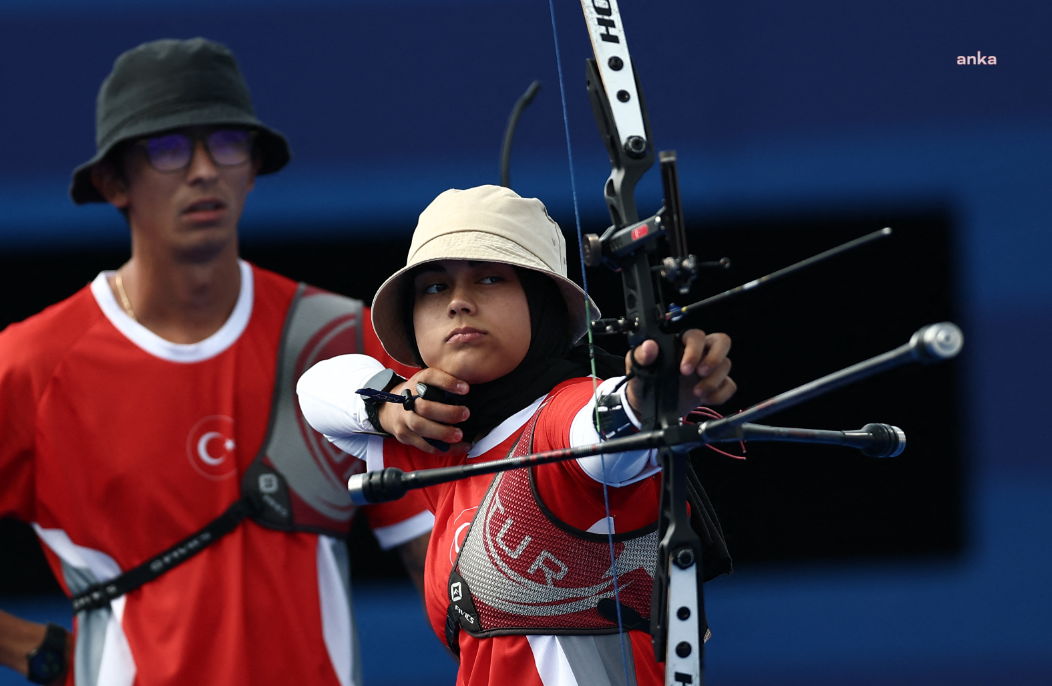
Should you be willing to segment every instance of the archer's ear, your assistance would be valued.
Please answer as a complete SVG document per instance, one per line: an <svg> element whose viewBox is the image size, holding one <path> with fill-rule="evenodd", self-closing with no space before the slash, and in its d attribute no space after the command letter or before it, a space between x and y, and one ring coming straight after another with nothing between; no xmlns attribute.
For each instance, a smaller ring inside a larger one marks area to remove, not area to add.
<svg viewBox="0 0 1052 686"><path fill-rule="evenodd" d="M91 171L91 179L94 186L107 201L119 209L124 209L128 203L127 185L111 162L105 160L95 165Z"/></svg>

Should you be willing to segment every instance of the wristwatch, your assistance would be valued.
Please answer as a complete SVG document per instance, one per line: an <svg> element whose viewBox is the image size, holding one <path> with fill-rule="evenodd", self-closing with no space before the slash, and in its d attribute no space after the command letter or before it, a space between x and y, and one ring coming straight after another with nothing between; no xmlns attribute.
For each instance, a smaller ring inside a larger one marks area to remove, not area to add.
<svg viewBox="0 0 1052 686"><path fill-rule="evenodd" d="M64 627L48 622L45 637L42 644L26 655L28 668L27 678L30 682L40 684L49 684L57 680L66 672L69 634Z"/></svg>
<svg viewBox="0 0 1052 686"><path fill-rule="evenodd" d="M406 380L391 369L384 369L369 379L362 389L368 389L386 392L390 391L393 387ZM378 416L378 408L380 401L364 395L362 397L365 407L368 420L378 434L385 436L390 436L381 426Z"/></svg>

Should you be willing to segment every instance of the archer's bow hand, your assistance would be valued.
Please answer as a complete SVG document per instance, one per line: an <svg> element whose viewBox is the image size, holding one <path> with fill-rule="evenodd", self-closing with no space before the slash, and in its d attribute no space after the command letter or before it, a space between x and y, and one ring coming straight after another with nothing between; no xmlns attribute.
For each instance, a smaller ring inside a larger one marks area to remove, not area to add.
<svg viewBox="0 0 1052 686"><path fill-rule="evenodd" d="M699 329L689 329L682 334L683 351L680 361L680 396L679 415L684 416L699 405L719 405L728 400L737 390L736 384L729 376L731 361L727 356L731 347L731 338L723 333L706 334ZM632 364L630 355L636 355L636 366L648 366L656 360L659 351L657 343L652 340L646 340L626 356L626 373L631 372ZM634 377L628 384L627 394L629 403L634 411L640 407L639 400L643 392L643 381Z"/></svg>

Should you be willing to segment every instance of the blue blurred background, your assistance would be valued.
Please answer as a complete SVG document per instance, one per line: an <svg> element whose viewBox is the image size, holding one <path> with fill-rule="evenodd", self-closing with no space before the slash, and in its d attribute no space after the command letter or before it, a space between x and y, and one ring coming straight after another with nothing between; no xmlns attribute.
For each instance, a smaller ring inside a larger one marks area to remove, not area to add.
<svg viewBox="0 0 1052 686"><path fill-rule="evenodd" d="M959 367L964 541L955 554L753 564L708 585L708 612L715 634L708 647L708 677L711 684L1003 684L1052 684L1052 463L1043 433L1052 375L1047 349L1052 341L1052 134L1052 62L1048 45L1052 5L1031 1L890 0L880 3L746 1L730 3L624 0L621 12L646 96L656 145L678 149L685 213L709 221L850 216L855 208L900 215L935 207L952 220L956 308L967 334L967 355ZM124 247L127 229L111 207L75 208L65 195L71 169L94 154L94 97L118 53L148 39L202 35L224 42L238 55L262 119L289 136L295 161L279 175L260 179L242 223L246 246L409 235L420 210L443 189L498 182L498 147L510 106L534 78L544 89L520 122L511 171L515 190L542 198L564 226L573 226L573 212L550 15L544 0L226 0L221 5L203 0L5 0L0 6L0 127L4 128L0 172L0 252L11 255ZM425 627L418 638L432 650L406 661L411 629L381 621L380 615L404 614L407 625L423 627L418 602L407 588L361 585L358 592L360 624L377 627L366 639L366 683L451 684L451 665ZM590 50L577 2L556 0L581 215L587 225L605 221L599 189L609 170L584 93L582 61ZM29 616L63 618L67 607L52 598L0 597L0 608ZM654 173L639 191L642 208L657 209L661 191ZM957 57L979 53L997 56L997 65L957 65ZM20 682L0 672L0 684Z"/></svg>

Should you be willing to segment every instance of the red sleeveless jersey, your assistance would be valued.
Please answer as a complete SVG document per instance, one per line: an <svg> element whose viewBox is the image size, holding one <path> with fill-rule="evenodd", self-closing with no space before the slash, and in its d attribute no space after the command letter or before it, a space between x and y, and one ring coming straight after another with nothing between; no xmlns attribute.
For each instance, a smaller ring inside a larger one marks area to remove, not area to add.
<svg viewBox="0 0 1052 686"><path fill-rule="evenodd" d="M268 422L281 332L297 284L278 275L242 263L242 293L228 323L215 335L195 347L168 344L122 315L101 275L95 284L0 334L0 516L12 515L34 525L58 580L69 593L88 576L101 580L127 570L207 524L238 498L241 474L262 447ZM79 683L94 684L350 684L354 659L345 548L342 541L315 534L279 532L246 521L232 533L187 562L112 603L112 608L77 615ZM368 512L374 528L397 524L421 513L421 502L411 499ZM365 352L393 367L364 314ZM335 456L334 468L352 470L354 458Z"/></svg>

